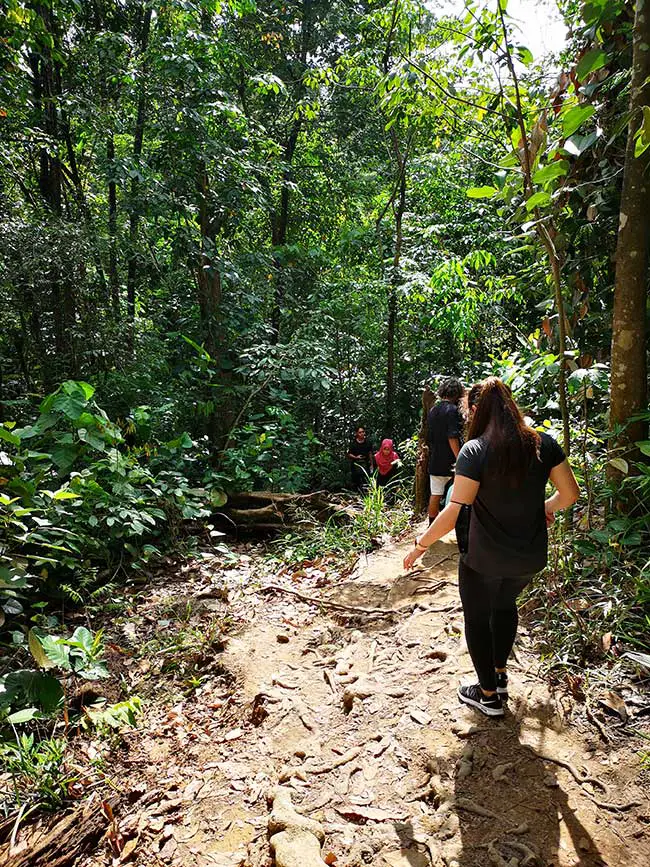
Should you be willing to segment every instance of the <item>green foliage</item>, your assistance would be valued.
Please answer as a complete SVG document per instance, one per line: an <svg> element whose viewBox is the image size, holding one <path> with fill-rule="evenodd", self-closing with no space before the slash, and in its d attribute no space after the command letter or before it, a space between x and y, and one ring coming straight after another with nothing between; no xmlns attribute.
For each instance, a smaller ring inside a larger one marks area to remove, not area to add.
<svg viewBox="0 0 650 867"><path fill-rule="evenodd" d="M142 712L142 701L137 695L126 700L108 705L106 701L97 702L90 706L85 708L85 712L81 722L83 728L92 728L105 733L111 730L118 731L127 728L135 727Z"/></svg>
<svg viewBox="0 0 650 867"><path fill-rule="evenodd" d="M16 734L14 741L0 741L0 763L10 776L12 789L11 796L16 807L39 807L51 810L59 808L68 797L69 788L77 776L67 769L65 764L66 742L63 738L51 738L39 740L32 734Z"/></svg>
<svg viewBox="0 0 650 867"><path fill-rule="evenodd" d="M345 486L345 446L356 423L364 423L373 441L410 438L419 422L421 388L443 374L503 374L540 427L558 430L558 373L565 368L569 416L584 477L605 466L604 436L614 260L630 74L630 20L623 0L562 4L572 36L562 57L563 72L549 93L548 68L521 43L507 4L467 2L459 13L442 15L422 1L351 3L342 0L256 4L249 0L156 4L112 4L93 10L81 2L26 4L11 0L0 23L3 78L0 247L0 624L12 629L13 647L25 641L31 623L53 632L44 603L64 598L79 602L180 546L184 524L200 525L225 504L228 491L251 488L294 491ZM382 497L401 496L403 484L384 493L372 485L351 531L328 525L294 544L352 553L403 520L389 518ZM610 528L601 503L585 543L628 551L643 528ZM623 495L641 498L649 493L645 465L617 452L606 459L624 473ZM74 671L80 657L52 637L42 647ZM650 144L650 116L645 112L635 142L639 157ZM561 270L557 292L543 240L545 229ZM567 327L567 351L559 350L560 322Z"/></svg>
<svg viewBox="0 0 650 867"><path fill-rule="evenodd" d="M0 596L5 614L20 614L26 590L55 585L76 600L85 589L92 589L98 567L130 560L133 566L141 566L175 540L183 520L206 518L226 501L219 480L195 443L186 433L166 443L149 442L138 448L127 448L121 431L93 401L94 390L88 384L69 381L42 402L36 423L24 428L14 428L4 456L4 493L0 495L0 521L6 542L0 552ZM141 406L133 414L140 424L148 417Z"/></svg>

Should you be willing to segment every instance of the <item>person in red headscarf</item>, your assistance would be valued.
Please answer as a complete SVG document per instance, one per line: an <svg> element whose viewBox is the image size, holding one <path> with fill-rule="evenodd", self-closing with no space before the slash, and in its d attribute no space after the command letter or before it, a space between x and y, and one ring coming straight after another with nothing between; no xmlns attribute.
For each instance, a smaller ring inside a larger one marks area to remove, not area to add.
<svg viewBox="0 0 650 867"><path fill-rule="evenodd" d="M379 451L375 453L374 458L378 474L377 484L382 487L386 485L395 474L401 462L399 456L395 450L391 439L383 439Z"/></svg>

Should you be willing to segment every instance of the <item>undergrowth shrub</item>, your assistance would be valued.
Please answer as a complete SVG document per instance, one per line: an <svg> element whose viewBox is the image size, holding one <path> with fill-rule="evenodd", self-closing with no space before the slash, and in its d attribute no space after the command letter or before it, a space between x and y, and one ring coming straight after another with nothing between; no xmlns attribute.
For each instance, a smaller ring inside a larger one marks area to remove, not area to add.
<svg viewBox="0 0 650 867"><path fill-rule="evenodd" d="M607 480L607 457L604 450L590 453L588 478L578 461L577 471L583 492L581 502L572 515L558 518L550 534L549 566L527 595L526 606L541 646L545 663L551 669L570 668L580 672L585 666L613 659L633 650L650 651L650 500L647 495L650 467L639 462L619 486ZM616 510L615 505L624 495L630 508L628 513Z"/></svg>
<svg viewBox="0 0 650 867"><path fill-rule="evenodd" d="M0 439L4 448L0 453L0 603L4 615L20 615L27 590L32 601L66 595L77 600L98 582L100 568L115 570L128 563L138 568L175 542L183 520L205 518L226 501L221 478L209 465L206 448L185 434L165 443L148 442L139 447L129 447L121 430L93 400L94 388L84 382L67 381L41 403L35 423L19 429L9 422L0 425Z"/></svg>

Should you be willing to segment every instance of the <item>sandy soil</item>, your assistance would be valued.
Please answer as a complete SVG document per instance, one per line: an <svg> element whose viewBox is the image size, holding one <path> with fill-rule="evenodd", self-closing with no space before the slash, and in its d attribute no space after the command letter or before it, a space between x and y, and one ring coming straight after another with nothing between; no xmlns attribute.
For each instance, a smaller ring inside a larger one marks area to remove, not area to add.
<svg viewBox="0 0 650 867"><path fill-rule="evenodd" d="M263 592L266 576L249 560L247 578L235 569L217 575L207 563L202 572L204 588L231 580L230 602L207 598L208 606L240 619L222 654L215 654L218 670L190 695L173 705L150 703L143 728L129 737L118 780L125 795L117 813L122 852L112 860L104 846L76 863L88 867L126 862L139 865L258 867L271 863L267 831L269 791L280 782L291 789L296 809L320 822L326 834L321 854L326 864L402 867L522 867L526 865L646 867L650 862L650 804L639 757L622 738L609 745L584 719L584 708L567 695L553 695L537 673L539 665L522 630L510 671L511 695L505 719L491 720L457 702L457 682L474 678L466 649L456 583L456 546L450 537L430 549L419 570L404 576L400 564L409 543L392 544L362 559L349 577L340 580L318 564L275 578L288 592ZM389 616L361 615L302 602L291 590L350 606L386 610ZM179 594L180 585L159 585L150 603Z"/></svg>

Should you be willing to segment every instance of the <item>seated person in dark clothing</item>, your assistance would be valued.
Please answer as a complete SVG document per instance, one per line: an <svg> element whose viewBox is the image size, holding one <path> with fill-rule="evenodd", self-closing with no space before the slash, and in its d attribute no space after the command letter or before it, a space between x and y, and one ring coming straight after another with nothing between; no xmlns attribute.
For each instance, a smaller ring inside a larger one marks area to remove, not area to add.
<svg viewBox="0 0 650 867"><path fill-rule="evenodd" d="M440 511L440 503L446 487L452 478L453 468L462 443L462 431L463 419L458 405L464 394L464 387L456 377L448 377L443 380L438 390L439 400L429 411L427 419L429 456L430 494L428 513L431 524Z"/></svg>
<svg viewBox="0 0 650 867"><path fill-rule="evenodd" d="M373 468L373 448L372 444L366 437L365 427L359 426L356 431L355 435L351 441L348 448L347 457L350 462L352 485L357 491L361 490Z"/></svg>
<svg viewBox="0 0 650 867"><path fill-rule="evenodd" d="M378 473L377 484L381 487L385 486L395 475L401 462L399 456L395 450L391 439L384 439L381 444L379 451L375 453L374 458Z"/></svg>

